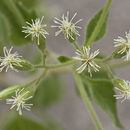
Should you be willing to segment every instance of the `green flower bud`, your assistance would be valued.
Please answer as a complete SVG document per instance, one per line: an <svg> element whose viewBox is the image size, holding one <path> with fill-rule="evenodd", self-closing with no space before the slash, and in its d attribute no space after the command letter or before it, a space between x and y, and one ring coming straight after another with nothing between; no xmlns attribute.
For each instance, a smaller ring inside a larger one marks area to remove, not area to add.
<svg viewBox="0 0 130 130"><path fill-rule="evenodd" d="M116 49L113 53L113 57L119 59L117 58L121 58L125 56L126 55L127 55L128 50L129 52L129 48L124 44L123 44L118 47ZM125 48L125 49L124 50L124 48Z"/></svg>
<svg viewBox="0 0 130 130"><path fill-rule="evenodd" d="M114 83L115 87L121 90L124 88L120 87L125 85L125 84L124 80L122 80L118 78L116 78L115 80L114 78Z"/></svg>

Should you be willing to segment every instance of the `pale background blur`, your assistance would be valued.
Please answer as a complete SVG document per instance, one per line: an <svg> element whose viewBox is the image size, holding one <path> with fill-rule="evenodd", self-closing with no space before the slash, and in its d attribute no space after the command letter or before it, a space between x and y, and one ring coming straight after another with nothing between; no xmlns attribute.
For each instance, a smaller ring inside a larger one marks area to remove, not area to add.
<svg viewBox="0 0 130 130"><path fill-rule="evenodd" d="M66 75L64 76L63 76L65 84L64 91L63 99L56 105L47 110L50 115L60 124L67 130L95 130L95 128L87 111L84 104L79 98L76 94L75 89L73 77L70 75ZM82 44L84 39L85 33L85 28L88 21L99 9L103 8L106 2L106 0L48 0L44 1L44 6L48 9L52 19L50 19L50 24L53 24L52 20L54 16L58 17L60 16L67 11L69 11L71 16L76 12L78 12L76 19L82 18L84 20L79 24L82 28L83 29L79 31L81 35L78 40L80 44ZM118 35L123 36L124 36L126 31L129 31L130 27L130 18L129 14L130 10L130 0L113 0L112 5L110 9L110 12L108 24L108 29L107 33L103 39L96 44L95 44L93 48L96 49L100 48L100 51L104 53L109 55L114 49L113 44L113 39L117 37ZM58 54L66 56L73 56L74 54L73 49L63 37L63 35L61 35L56 38L51 36L54 35L55 30L50 33L50 35L47 39L47 45L50 49ZM118 102L117 107L118 107L119 117L126 130L130 130L130 116L129 112L130 106L130 102L126 101L121 104L122 103ZM103 125L104 129L105 130L118 130L114 125L110 119L104 112L94 105L98 115ZM7 84L11 84L22 83L26 81L23 76L19 76L11 72L7 74L5 74L5 78L4 79L4 75L0 74L0 82L2 82L6 77L7 83ZM126 80L130 80L130 67L125 67L127 68L117 70L117 75L122 78ZM2 117L2 113L8 110L8 106L5 106L5 102L1 103L0 104L0 117ZM17 83L16 79L20 80Z"/></svg>

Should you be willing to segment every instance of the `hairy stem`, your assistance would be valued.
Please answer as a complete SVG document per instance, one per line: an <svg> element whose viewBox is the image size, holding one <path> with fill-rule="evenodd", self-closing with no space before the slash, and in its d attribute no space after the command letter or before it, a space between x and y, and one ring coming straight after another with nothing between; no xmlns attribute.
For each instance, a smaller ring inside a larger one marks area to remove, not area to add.
<svg viewBox="0 0 130 130"><path fill-rule="evenodd" d="M97 35L97 34L99 31L102 25L107 14L108 14L109 8L111 4L112 0L108 0L107 4L106 5L100 18L95 29L92 34L88 42L86 43L85 41L84 45L86 46L90 46L94 41Z"/></svg>
<svg viewBox="0 0 130 130"><path fill-rule="evenodd" d="M102 130L102 127L98 118L94 110L90 101L86 92L85 93L85 89L80 77L77 73L78 72L74 71L75 75L76 82L79 90L82 98L91 115L92 118L97 128L97 130Z"/></svg>

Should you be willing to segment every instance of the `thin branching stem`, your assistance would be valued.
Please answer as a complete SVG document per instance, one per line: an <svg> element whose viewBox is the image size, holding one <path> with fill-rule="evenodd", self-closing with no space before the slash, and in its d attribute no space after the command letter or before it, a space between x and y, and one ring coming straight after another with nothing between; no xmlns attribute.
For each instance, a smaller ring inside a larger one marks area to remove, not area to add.
<svg viewBox="0 0 130 130"><path fill-rule="evenodd" d="M50 66L52 65L49 66L45 65L47 66L39 65L33 66L36 68L40 68L53 69L65 67L72 65L78 62L77 60L70 60L70 61L63 63L55 65Z"/></svg>
<svg viewBox="0 0 130 130"><path fill-rule="evenodd" d="M93 120L97 128L97 130L102 130L102 127L100 122L96 114L96 113L93 108L88 96L86 92L83 84L81 79L79 75L76 71L74 71L75 77L75 78L77 85L78 88L82 98L85 104L88 109Z"/></svg>

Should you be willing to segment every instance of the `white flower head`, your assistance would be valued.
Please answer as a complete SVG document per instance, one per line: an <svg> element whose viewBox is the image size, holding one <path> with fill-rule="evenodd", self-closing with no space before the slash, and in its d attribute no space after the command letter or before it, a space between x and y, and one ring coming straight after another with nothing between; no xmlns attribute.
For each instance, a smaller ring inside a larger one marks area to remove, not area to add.
<svg viewBox="0 0 130 130"><path fill-rule="evenodd" d="M99 66L95 63L94 58L99 54L99 50L95 51L94 53L90 53L90 47L86 48L88 47L82 46L84 47L80 50L77 50L76 52L77 56L73 58L82 62L81 66L78 68L77 67L77 72L80 73L82 73L87 67L87 71L91 74L89 75L92 76L92 70L96 71L95 72L99 71L100 66Z"/></svg>
<svg viewBox="0 0 130 130"><path fill-rule="evenodd" d="M122 83L118 84L120 85L120 88L115 87L115 90L116 88L119 92L119 94L118 95L114 95L115 98L118 99L124 99L120 102L122 102L126 100L130 100L130 82L129 81L125 81L124 79L124 84L120 84Z"/></svg>
<svg viewBox="0 0 130 130"><path fill-rule="evenodd" d="M59 19L55 17L54 22L54 23L58 25L54 25L51 27L55 27L59 29L60 30L56 32L55 35L56 36L60 34L62 31L66 39L69 39L70 38L74 40L73 34L74 36L74 34L80 36L79 31L78 33L77 29L81 29L81 27L77 26L78 23L82 21L82 19L81 19L74 23L72 22L75 17L77 14L76 12L70 20L69 19L69 13L68 11L66 16L63 15L65 14L63 14L61 19Z"/></svg>
<svg viewBox="0 0 130 130"><path fill-rule="evenodd" d="M121 47L121 48L118 53L121 54L126 53L126 55L124 56L126 56L125 60L129 60L130 56L130 31L127 33L126 31L125 35L126 33L126 38L125 40L122 36L121 38L119 35L117 39L114 39L115 47Z"/></svg>
<svg viewBox="0 0 130 130"><path fill-rule="evenodd" d="M11 99L7 99L6 102L7 104L11 104L12 105L10 109L14 109L12 108L17 107L16 110L18 111L19 115L22 115L22 109L26 109L26 110L30 111L31 107L33 104L26 104L26 101L32 98L32 96L30 96L26 98L24 97L30 92L28 91L27 91L23 93L24 89L24 88L20 90L18 89L16 90L15 95L14 97L13 95Z"/></svg>
<svg viewBox="0 0 130 130"><path fill-rule="evenodd" d="M21 27L25 30L21 31L27 34L25 37L25 38L31 35L32 36L32 40L34 40L35 37L37 39L37 43L39 46L40 42L39 43L40 36L41 36L45 38L47 37L45 36L49 34L48 33L45 29L45 28L47 25L46 24L42 24L44 17L44 15L41 19L37 18L34 22L34 20L32 20L32 23L26 22L27 26L25 27L26 26Z"/></svg>
<svg viewBox="0 0 130 130"><path fill-rule="evenodd" d="M12 66L23 66L19 63L22 61L21 57L23 56L19 56L17 52L13 53L11 53L11 52L13 48L12 46L8 51L6 47L3 48L4 56L5 57L0 57L0 72L4 69L6 68L5 72L6 71L7 72L10 67L12 70L18 71Z"/></svg>

